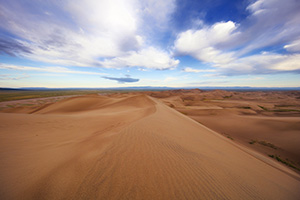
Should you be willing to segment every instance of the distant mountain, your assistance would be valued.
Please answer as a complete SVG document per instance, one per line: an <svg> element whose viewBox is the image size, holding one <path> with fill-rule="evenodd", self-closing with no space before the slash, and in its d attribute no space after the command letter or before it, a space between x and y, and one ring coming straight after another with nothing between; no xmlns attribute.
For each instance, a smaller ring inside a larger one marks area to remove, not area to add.
<svg viewBox="0 0 300 200"><path fill-rule="evenodd" d="M223 90L230 90L247 91L256 91L260 90L269 91L275 90L278 91L283 90L281 91L288 90L300 90L300 87L249 87L245 86L241 87L240 86L226 87L212 87L209 86L205 87L196 87L203 90L214 90L218 89Z"/></svg>
<svg viewBox="0 0 300 200"><path fill-rule="evenodd" d="M0 90L11 91L20 91L24 89L14 88L1 88L0 86Z"/></svg>
<svg viewBox="0 0 300 200"><path fill-rule="evenodd" d="M19 89L26 90L51 90L56 88L39 87L23 87Z"/></svg>
<svg viewBox="0 0 300 200"><path fill-rule="evenodd" d="M193 89L210 90L214 90L218 89L223 90L229 90L250 91L254 91L263 90L268 91L277 90L300 90L300 87L241 87L237 86L233 87L223 87L215 86L217 87L212 86L194 87L163 87L143 86L139 86L137 87L119 87L99 88L57 88L37 87L32 87L12 88L0 88L0 90L16 90L14 91L21 90L71 90L135 90L139 91L144 90L168 90L189 89Z"/></svg>
<svg viewBox="0 0 300 200"><path fill-rule="evenodd" d="M180 88L164 87L155 87L147 86L143 86L141 87L118 87L100 88L55 88L37 87L24 87L18 89L25 90L167 90L178 89Z"/></svg>

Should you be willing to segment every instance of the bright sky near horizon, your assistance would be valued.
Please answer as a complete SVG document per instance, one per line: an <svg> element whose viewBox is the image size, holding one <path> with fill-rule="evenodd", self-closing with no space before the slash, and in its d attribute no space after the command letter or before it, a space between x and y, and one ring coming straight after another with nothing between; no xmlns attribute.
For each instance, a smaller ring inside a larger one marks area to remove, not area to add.
<svg viewBox="0 0 300 200"><path fill-rule="evenodd" d="M33 0L29 1L17 0L0 0L0 87L93 87L163 86L176 87L228 86L274 87L300 87L300 0L163 0L51 0L47 1Z"/></svg>

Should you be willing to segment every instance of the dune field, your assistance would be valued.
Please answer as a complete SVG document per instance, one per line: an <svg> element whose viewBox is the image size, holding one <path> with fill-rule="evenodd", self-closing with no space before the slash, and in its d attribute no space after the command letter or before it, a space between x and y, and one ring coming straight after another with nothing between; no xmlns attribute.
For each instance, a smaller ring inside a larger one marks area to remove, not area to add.
<svg viewBox="0 0 300 200"><path fill-rule="evenodd" d="M186 115L204 125L212 129L237 143L241 144L270 157L277 158L287 165L296 172L300 173L300 91L262 91L240 92L216 90L214 91L203 91L196 89L194 90L180 90L156 92L147 92L147 94L158 98L167 105Z"/></svg>
<svg viewBox="0 0 300 200"><path fill-rule="evenodd" d="M0 199L300 199L300 176L297 171L275 160L264 153L265 148L259 141L266 141L275 145L277 149L269 148L272 154L278 150L278 155L289 156L297 162L299 140L299 117L296 108L290 109L290 117L284 116L284 112L277 114L263 109L274 109L269 103L260 101L258 106L255 100L246 100L248 105L235 98L235 94L221 94L223 101L217 98L217 93L211 99L207 92L205 101L201 91L189 91L188 96L185 91L163 92L151 92L122 94L77 96L41 105L5 109L0 112ZM264 134L250 135L250 129L242 136L235 129L241 129L243 124L251 126L258 132L265 129ZM274 130L266 127L265 122L277 124L274 138L268 134ZM284 140L279 139L281 129L286 130ZM233 108L237 103L243 108ZM257 140L252 145L249 139ZM264 121L257 126L261 117ZM291 128L285 129L287 123ZM223 104L227 105L227 110Z"/></svg>

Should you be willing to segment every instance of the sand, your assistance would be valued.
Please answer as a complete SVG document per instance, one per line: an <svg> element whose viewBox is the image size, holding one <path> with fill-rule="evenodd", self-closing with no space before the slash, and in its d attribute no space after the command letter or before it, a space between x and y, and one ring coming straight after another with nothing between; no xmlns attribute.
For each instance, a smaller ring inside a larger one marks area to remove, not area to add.
<svg viewBox="0 0 300 200"><path fill-rule="evenodd" d="M150 95L159 98L165 104L169 106L210 128L222 135L231 139L235 142L259 152L266 156L272 155L279 156L285 162L292 164L297 169L291 168L300 175L300 91L262 91L238 92L217 90L213 91L203 91L197 90L182 90L154 92L146 92Z"/></svg>
<svg viewBox="0 0 300 200"><path fill-rule="evenodd" d="M37 108L18 109L12 109L0 114L0 199L300 199L300 176L293 171L269 158L237 144L166 105L160 100L144 95L128 95L102 96L93 95L71 98Z"/></svg>

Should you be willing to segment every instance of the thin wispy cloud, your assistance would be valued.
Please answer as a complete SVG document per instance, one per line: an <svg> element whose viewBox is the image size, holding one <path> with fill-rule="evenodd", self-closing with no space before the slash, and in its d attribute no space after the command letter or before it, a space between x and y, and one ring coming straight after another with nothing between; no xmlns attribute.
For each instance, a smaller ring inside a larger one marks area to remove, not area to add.
<svg viewBox="0 0 300 200"><path fill-rule="evenodd" d="M300 73L300 54L284 55L273 53L262 52L262 53L249 56L240 58L230 63L226 64L215 64L216 68L221 72L228 75L249 74L271 74L292 72L296 73Z"/></svg>
<svg viewBox="0 0 300 200"><path fill-rule="evenodd" d="M174 46L177 54L189 55L203 62L211 63L211 67L216 67L221 72L235 74L244 74L253 73L257 74L264 73L274 73L291 71L300 69L299 54L292 54L299 51L299 42L300 28L297 24L300 19L299 9L300 5L298 1L292 0L285 2L278 0L269 1L267 0L260 0L252 3L246 8L250 13L249 17L239 24L232 21L223 22L218 22L212 25L205 25L200 29L192 29L182 32L178 35ZM265 51L263 48L272 48L273 45L280 46L276 48L286 49L291 54L283 54Z"/></svg>
<svg viewBox="0 0 300 200"><path fill-rule="evenodd" d="M120 0L104 1L95 1L91 0L83 1L66 1L61 4L55 0L49 3L41 1L32 1L25 4L15 0L13 0L0 6L1 16L1 28L10 32L17 36L19 39L9 37L5 35L5 40L10 39L9 43L0 44L0 51L10 54L17 54L23 57L34 60L67 66L87 66L110 67L105 63L99 62L98 58L105 57L108 63L112 58L138 54L149 49L156 49L156 52L164 51L145 43L144 45L143 40L151 40L151 38L146 38L149 34L143 31L145 26L149 26L150 21L161 22L156 24L160 27L165 27L173 8L174 1L170 1L163 3L155 3L151 1L137 1L133 0L125 1ZM173 59L167 54L148 54L149 59L161 59L163 67L170 65L168 61ZM146 62L138 62L139 66L146 68L153 65ZM125 67L132 63L122 63L118 62L119 67ZM37 9L33 15L32 11L32 6ZM158 10L163 11L158 14Z"/></svg>
<svg viewBox="0 0 300 200"><path fill-rule="evenodd" d="M136 52L130 52L126 55L118 57L111 59L106 59L102 62L101 63L102 66L109 68L135 67L143 67L151 69L155 69L162 70L174 68L178 65L180 61L170 58L170 54L164 51L152 47Z"/></svg>
<svg viewBox="0 0 300 200"><path fill-rule="evenodd" d="M25 71L30 71L45 72L63 74L77 74L94 75L105 75L105 73L90 72L84 71L79 71L71 70L65 67L40 67L22 66L14 65L0 64L0 69L12 70Z"/></svg>
<svg viewBox="0 0 300 200"><path fill-rule="evenodd" d="M29 76L16 76L8 74L0 74L0 80L19 80L27 78L31 77Z"/></svg>
<svg viewBox="0 0 300 200"><path fill-rule="evenodd" d="M285 49L290 52L300 52L300 39L293 41L288 44L284 46L284 50Z"/></svg>
<svg viewBox="0 0 300 200"><path fill-rule="evenodd" d="M182 70L182 71L190 73L207 73L216 72L216 70L212 69L196 69L188 67L187 67Z"/></svg>

